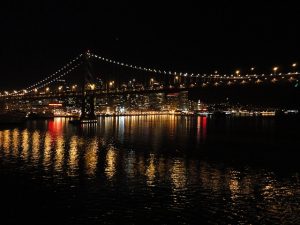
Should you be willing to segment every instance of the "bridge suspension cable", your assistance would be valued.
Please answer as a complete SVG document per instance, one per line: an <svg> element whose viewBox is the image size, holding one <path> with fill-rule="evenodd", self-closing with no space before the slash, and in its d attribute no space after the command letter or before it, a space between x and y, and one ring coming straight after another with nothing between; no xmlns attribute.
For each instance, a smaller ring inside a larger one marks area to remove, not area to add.
<svg viewBox="0 0 300 225"><path fill-rule="evenodd" d="M75 65L69 69L65 72L63 73L59 76L52 79L45 83L40 85L41 86L36 86L36 87L29 90L27 91L30 92L31 92L35 90L35 89L39 89L44 87L62 78L68 74L73 71L83 63L81 62L79 62L79 63Z"/></svg>
<svg viewBox="0 0 300 225"><path fill-rule="evenodd" d="M166 70L162 70L153 68L147 68L142 66L134 65L118 61L116 61L111 59L96 55L97 54L91 54L91 56L102 61L113 64L118 65L124 67L132 68L133 69L142 71L151 72L158 74L173 75L181 75L185 76L190 75L188 76L193 76L194 74L185 73L179 72L175 72ZM195 74L195 76L200 76L200 74Z"/></svg>
<svg viewBox="0 0 300 225"><path fill-rule="evenodd" d="M179 76L186 77L209 78L208 79L212 78L225 79L229 79L234 76L233 74L229 75L223 74L225 75L213 74L205 74L195 73L179 72L167 70L158 69L145 67L131 64L118 61L107 58L94 54L91 53L90 55L95 58L101 60L101 61L117 65L124 67L131 68L137 70L148 72L152 72L156 74L167 75ZM240 76L241 79L252 77L256 77L259 75L253 74L249 75L246 76L248 77L244 77Z"/></svg>
<svg viewBox="0 0 300 225"><path fill-rule="evenodd" d="M240 71L238 70L234 72L236 73L230 74L220 74L216 73L212 74L205 74L195 73L179 72L152 68L140 66L114 60L94 54L90 53L90 56L104 62L120 66L142 71L156 73L154 74L168 75L184 77L195 78L206 79L229 80L233 80L254 79L267 79L266 76L284 78L283 75L289 75L293 73L284 74L280 73L268 74L249 74L241 75ZM294 75L299 75L299 73L294 71ZM253 68L251 68L251 71L253 71Z"/></svg>
<svg viewBox="0 0 300 225"><path fill-rule="evenodd" d="M84 54L80 54L80 55L71 60L52 74L42 80L41 80L30 86L15 93L13 94L17 95L23 92L24 91L28 92L32 92L34 90L39 88L44 87L49 84L66 75L70 72L72 71L80 65L74 63L76 63L83 55ZM72 66L73 66L71 69L67 70L67 69ZM65 72L63 74L63 71L67 71ZM80 62L79 64L81 64ZM75 64L75 67L74 65ZM47 81L49 82L46 82ZM44 83L45 82L47 83Z"/></svg>
<svg viewBox="0 0 300 225"><path fill-rule="evenodd" d="M130 68L136 70L157 74L169 76L175 76L176 80L179 77L197 78L207 80L211 80L219 84L223 82L230 84L234 81L242 80L242 84L255 80L255 83L260 83L264 80L272 80L272 82L286 78L290 81L296 80L298 83L298 80L290 76L294 75L298 76L300 74L297 72L283 74L275 72L267 75L263 74L249 74L241 75L240 71L238 70L233 74L228 75L224 74L218 74L217 70L214 74L188 73L157 69L153 68L140 66L122 62L103 57L96 54L90 53L89 51L86 53L89 59L91 57L100 61L123 67ZM6 95L18 95L35 91L48 85L64 77L82 64L84 60L80 60L84 54L80 54L80 55L71 60L63 66L56 71L56 72L24 89L22 89ZM277 70L279 67L273 67Z"/></svg>

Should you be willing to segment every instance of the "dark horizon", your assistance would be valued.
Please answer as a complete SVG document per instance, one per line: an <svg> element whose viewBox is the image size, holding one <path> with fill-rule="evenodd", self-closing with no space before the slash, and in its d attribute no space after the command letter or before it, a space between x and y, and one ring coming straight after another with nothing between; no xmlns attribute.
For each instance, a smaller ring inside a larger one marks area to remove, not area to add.
<svg viewBox="0 0 300 225"><path fill-rule="evenodd" d="M2 77L0 89L21 88L41 79L54 71L69 60L88 49L100 55L117 60L139 65L191 72L210 73L217 70L221 73L227 73L232 72L238 68L243 72L253 66L259 71L268 72L275 65L288 72L291 64L300 60L299 52L300 46L298 41L299 37L300 10L296 3L255 3L251 2L235 3L229 3L222 1L190 6L174 4L170 7L159 5L149 5L145 6L122 3L108 6L77 1L60 2L52 1L48 3L5 3L1 9L1 26L3 30L1 61Z"/></svg>

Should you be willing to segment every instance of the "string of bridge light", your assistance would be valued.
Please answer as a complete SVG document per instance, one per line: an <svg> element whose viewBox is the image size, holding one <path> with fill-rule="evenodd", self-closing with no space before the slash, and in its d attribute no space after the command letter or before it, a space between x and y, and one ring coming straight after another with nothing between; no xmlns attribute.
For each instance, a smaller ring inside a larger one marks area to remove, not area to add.
<svg viewBox="0 0 300 225"><path fill-rule="evenodd" d="M54 79L51 80L43 84L28 91L28 92L32 92L39 89L43 88L53 83L54 82L55 82L67 75L73 71L78 67L83 64L82 63L81 61L80 63L79 63L75 65L71 68L65 72L63 73L59 76Z"/></svg>
<svg viewBox="0 0 300 225"><path fill-rule="evenodd" d="M62 78L73 71L78 67L81 65L82 65L83 62L79 62L79 63L75 65L71 68L69 69L65 72L60 75L61 76L56 77L53 79L45 83L40 85L41 86L36 86L30 89L25 89L21 91L12 93L8 95L20 95L22 93L27 93L36 92L37 90L45 87Z"/></svg>
<svg viewBox="0 0 300 225"><path fill-rule="evenodd" d="M28 92L32 91L33 90L39 85L40 85L44 82L54 77L59 74L65 70L69 67L73 65L75 62L81 58L83 54L81 54L75 58L71 60L58 70L54 73L45 78L26 88L21 90L14 94L19 94L25 91Z"/></svg>
<svg viewBox="0 0 300 225"><path fill-rule="evenodd" d="M235 70L235 74L225 75L227 74L221 75L219 73L218 75L216 71L215 74L204 74L194 73L180 72L176 72L165 70L161 70L152 68L148 68L136 65L134 65L114 60L90 53L89 55L95 58L105 62L117 65L124 67L131 68L136 70L148 72L152 72L157 74L168 75L179 76L184 77L214 79L244 79L255 78L264 77L267 75L263 74L251 74L241 75L239 70ZM276 73L278 69L278 67L274 67L273 70L274 70L274 74L271 73L270 76L281 76L284 74L280 73ZM292 67L296 67L296 63L295 62L292 66ZM251 71L255 70L251 67ZM296 74L300 74L297 72L293 73ZM290 75L290 73L286 74L284 75Z"/></svg>
<svg viewBox="0 0 300 225"><path fill-rule="evenodd" d="M249 74L242 76L241 77L240 72L238 69L236 72L236 76L232 74L230 75L226 75L212 74L208 75L204 74L203 75L191 73L175 72L150 68L134 65L113 60L108 58L102 57L92 53L88 52L88 56L93 56L91 57L97 58L103 61L117 65L134 69L142 71L151 72L158 74L172 75L177 76L201 78L212 79L243 79L264 77L266 75L262 74L261 75L253 74ZM18 92L19 93L25 90L28 91L29 89L33 89L44 82L58 74L71 65L77 60L83 56L83 54L80 54L79 56L72 60L53 74L38 82L34 84L29 87ZM282 74L281 73L277 74L275 73L274 75L282 76ZM295 63L291 66L295 67L297 63ZM252 71L255 68L251 68ZM273 76L273 73L269 75ZM275 68L278 69L278 67L273 67Z"/></svg>
<svg viewBox="0 0 300 225"><path fill-rule="evenodd" d="M287 78L283 76L280 77L272 77L257 78L253 79L251 78L245 79L241 79L241 82L238 84L246 84L251 82L252 81L257 84L263 83L265 81L270 81L271 83L275 83L281 80L280 79L280 78L283 79ZM236 83L239 80L235 79L233 81L229 80L230 81L225 81L225 82L221 80L222 81L217 81L210 83L209 81L205 82L202 83L201 86L206 86L210 84L213 84L214 86L218 86L222 84L232 85ZM292 76L287 79L289 82L293 82L295 81L297 82L295 87L298 86L298 79L297 79Z"/></svg>
<svg viewBox="0 0 300 225"><path fill-rule="evenodd" d="M235 75L231 74L232 75L219 75L217 71L213 74L208 75L204 74L203 75L199 74L190 73L176 72L161 70L134 65L113 60L93 54L88 52L87 55L101 60L102 61L110 63L117 65L134 69L142 71L151 72L158 74L170 75L188 77L194 78L215 79L238 80L249 79L249 80L253 78L258 79L267 79L264 73L259 75L255 74L249 74L241 76L239 69L235 73ZM24 92L31 92L38 88L44 87L47 85L52 83L58 79L72 71L73 69L69 70L60 76L54 79L54 77L58 75L72 65L84 55L80 54L79 56L70 61L54 73L40 81L20 91L16 91L11 94L18 94ZM273 67L274 74L270 74L271 78L273 76L285 78L285 75L299 75L299 73L297 72L284 74L280 73L276 73L279 67ZM294 69L297 64L295 63L291 65ZM52 81L46 82L47 80L51 79L52 77ZM250 68L252 72L255 68ZM78 64L74 69L79 66ZM44 84L42 83L47 82Z"/></svg>
<svg viewBox="0 0 300 225"><path fill-rule="evenodd" d="M99 59L102 61L110 63L117 65L134 69L142 71L151 72L153 72L157 74L173 75L184 76L194 76L194 74L191 74L179 72L174 72L165 70L161 70L152 68L148 68L140 66L130 64L121 62L120 61L116 61L111 59L99 56L95 54L90 54L90 56L95 57L93 58ZM200 76L200 74L195 74L195 76Z"/></svg>
<svg viewBox="0 0 300 225"><path fill-rule="evenodd" d="M280 77L268 77L252 79L251 78L245 79L241 79L241 82L236 82L239 80L237 79L232 80L234 81L229 80L225 81L220 80L212 82L210 81L202 82L201 84L199 83L197 84L203 87L205 87L209 85L218 86L224 84L229 85L238 84L236 83L242 84L246 84L251 82L252 81L257 84L264 83L262 82L269 81L275 83L280 81L280 78L283 79L287 78L283 76L282 76ZM52 83L65 76L71 72L82 64L82 62L81 62L70 69L56 78L40 86L28 91L27 90L23 90L23 94L26 94L32 92L37 92L39 88L40 89L43 88ZM21 94L15 91L12 93L8 93L6 90L4 95L0 94L1 97L6 96L16 96L21 95ZM295 87L298 87L298 81L300 81L292 76L288 78L289 83L290 82L296 82L296 83ZM190 84L193 86L197 85L196 83L192 83L194 84ZM46 92L50 90L47 86L46 91Z"/></svg>

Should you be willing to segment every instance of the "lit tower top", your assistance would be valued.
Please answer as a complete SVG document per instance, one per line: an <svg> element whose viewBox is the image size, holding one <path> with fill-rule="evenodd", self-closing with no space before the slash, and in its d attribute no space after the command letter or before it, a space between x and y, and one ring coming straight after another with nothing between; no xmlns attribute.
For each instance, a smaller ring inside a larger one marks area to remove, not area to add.
<svg viewBox="0 0 300 225"><path fill-rule="evenodd" d="M87 60L88 59L91 57L91 53L89 49L85 52L85 56Z"/></svg>

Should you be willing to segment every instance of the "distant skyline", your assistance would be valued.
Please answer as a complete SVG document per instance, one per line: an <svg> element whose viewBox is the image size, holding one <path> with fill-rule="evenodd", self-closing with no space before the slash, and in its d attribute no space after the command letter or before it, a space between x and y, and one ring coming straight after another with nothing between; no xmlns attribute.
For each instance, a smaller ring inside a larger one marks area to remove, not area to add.
<svg viewBox="0 0 300 225"><path fill-rule="evenodd" d="M57 1L34 3L25 2L21 4L11 1L1 6L0 23L2 30L1 75L0 89L25 86L48 75L69 60L87 49L104 56L135 64L186 71L209 72L216 70L228 72L240 68L249 68L253 66L265 71L276 65L287 68L290 64L300 60L300 45L299 41L300 9L296 2L268 3L255 3L251 1L237 3L225 1L214 1L207 4L188 5L171 4L167 6L120 3L109 6L89 3L82 1Z"/></svg>

